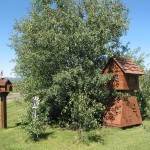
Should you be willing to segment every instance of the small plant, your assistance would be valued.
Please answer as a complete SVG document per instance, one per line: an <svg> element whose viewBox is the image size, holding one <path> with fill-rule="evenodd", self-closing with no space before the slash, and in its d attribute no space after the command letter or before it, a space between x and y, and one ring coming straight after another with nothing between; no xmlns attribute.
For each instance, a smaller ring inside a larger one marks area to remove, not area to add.
<svg viewBox="0 0 150 150"><path fill-rule="evenodd" d="M22 120L22 128L26 130L29 135L29 138L32 140L36 141L40 139L40 135L42 135L44 133L45 129L44 116L42 116L39 112L39 102L40 102L39 98L35 97L36 98L33 98L31 103L29 104L30 108L29 106L27 113L24 117L26 119Z"/></svg>
<svg viewBox="0 0 150 150"><path fill-rule="evenodd" d="M150 123L148 121L144 121L143 124L143 128L148 132L150 132Z"/></svg>
<svg viewBox="0 0 150 150"><path fill-rule="evenodd" d="M27 125L25 129L26 129L27 132L28 130L29 138L35 141L39 139L41 134L44 132L43 122L42 122L38 120L32 120L32 122L31 122Z"/></svg>
<svg viewBox="0 0 150 150"><path fill-rule="evenodd" d="M89 143L88 139L87 134L83 129L79 129L77 132L77 137L76 135L77 142L81 142L85 144L89 145Z"/></svg>
<svg viewBox="0 0 150 150"><path fill-rule="evenodd" d="M96 131L92 131L88 133L88 140L91 142L99 142L103 144L104 144L104 136L106 136L99 133L101 132Z"/></svg>
<svg viewBox="0 0 150 150"><path fill-rule="evenodd" d="M104 144L105 140L104 137L106 136L101 133L99 132L101 131L95 130L94 130L87 132L82 129L79 129L77 132L77 137L76 135L77 139L77 142L81 142L87 145L88 145L92 142L99 142L103 144Z"/></svg>

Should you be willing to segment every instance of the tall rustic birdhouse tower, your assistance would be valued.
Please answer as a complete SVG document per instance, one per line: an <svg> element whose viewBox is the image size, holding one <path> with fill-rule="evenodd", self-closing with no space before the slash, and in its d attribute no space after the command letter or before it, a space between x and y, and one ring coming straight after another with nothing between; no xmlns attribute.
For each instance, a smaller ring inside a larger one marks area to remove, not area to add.
<svg viewBox="0 0 150 150"><path fill-rule="evenodd" d="M118 57L114 58L111 58L108 62L104 69L103 68L103 73L113 73L115 74L115 78L114 78L109 86L113 86L114 89L120 92L124 93L128 95L124 98L112 98L112 100L108 105L106 108L105 114L103 120L104 125L112 126L117 127L124 127L141 124L142 122L142 120L140 112L134 90L138 90L139 88L139 76L144 74L144 72L140 69L138 65L129 59L122 58Z"/></svg>

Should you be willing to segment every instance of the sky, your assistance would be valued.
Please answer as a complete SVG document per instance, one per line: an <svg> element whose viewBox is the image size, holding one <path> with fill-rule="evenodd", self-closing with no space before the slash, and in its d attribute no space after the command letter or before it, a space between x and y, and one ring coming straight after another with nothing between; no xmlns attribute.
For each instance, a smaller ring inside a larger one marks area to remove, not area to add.
<svg viewBox="0 0 150 150"><path fill-rule="evenodd" d="M15 24L15 20L27 15L30 5L31 0L1 0L0 17L0 36L1 34L0 41L0 71L3 70L3 76L6 77L16 77L14 76L13 69L16 64L11 61L16 58L15 51L8 46L11 42L9 39L10 38L13 31L13 25ZM122 1L129 9L129 16L130 22L129 29L126 36L125 36L121 38L124 44L125 43L130 42L129 48L131 48L131 50L135 49L139 47L141 48L141 54L142 52L146 53L150 53L150 0L122 0ZM150 63L150 57L145 59L145 63L146 67L150 68L148 64Z"/></svg>

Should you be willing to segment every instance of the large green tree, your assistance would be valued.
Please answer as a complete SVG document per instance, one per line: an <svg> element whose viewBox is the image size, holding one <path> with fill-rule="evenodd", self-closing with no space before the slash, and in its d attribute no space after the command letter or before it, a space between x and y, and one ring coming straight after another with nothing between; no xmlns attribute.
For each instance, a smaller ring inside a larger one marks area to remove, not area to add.
<svg viewBox="0 0 150 150"><path fill-rule="evenodd" d="M23 78L23 82L21 88L28 98L36 95L40 96L39 116L46 116L45 120L49 122L57 121L63 125L68 124L75 128L80 128L89 129L97 126L100 122L102 116L104 105L109 99L111 91L104 89L104 84L108 82L111 79L112 75L103 75L102 70L108 58L109 58L117 54L120 55L125 52L126 48L121 44L120 37L124 35L128 28L127 10L120 0L37 0L32 2L32 7L28 16L17 22L14 27L15 31L14 35L11 37L12 43L12 47L16 53L16 65L15 70L17 74Z"/></svg>
<svg viewBox="0 0 150 150"><path fill-rule="evenodd" d="M136 94L137 94L137 99L139 103L140 108L142 117L144 119L150 119L150 70L145 70L145 75L143 75L140 79L140 90L138 90Z"/></svg>

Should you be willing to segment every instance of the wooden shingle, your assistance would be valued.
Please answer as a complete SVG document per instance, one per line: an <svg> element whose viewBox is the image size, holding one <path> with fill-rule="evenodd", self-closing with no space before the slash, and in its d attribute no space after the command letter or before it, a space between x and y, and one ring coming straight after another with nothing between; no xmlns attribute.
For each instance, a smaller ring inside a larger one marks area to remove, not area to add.
<svg viewBox="0 0 150 150"><path fill-rule="evenodd" d="M132 61L133 60L118 57L112 59L115 61L125 74L132 74L143 75L144 73L145 72L141 69L140 68L137 64Z"/></svg>

